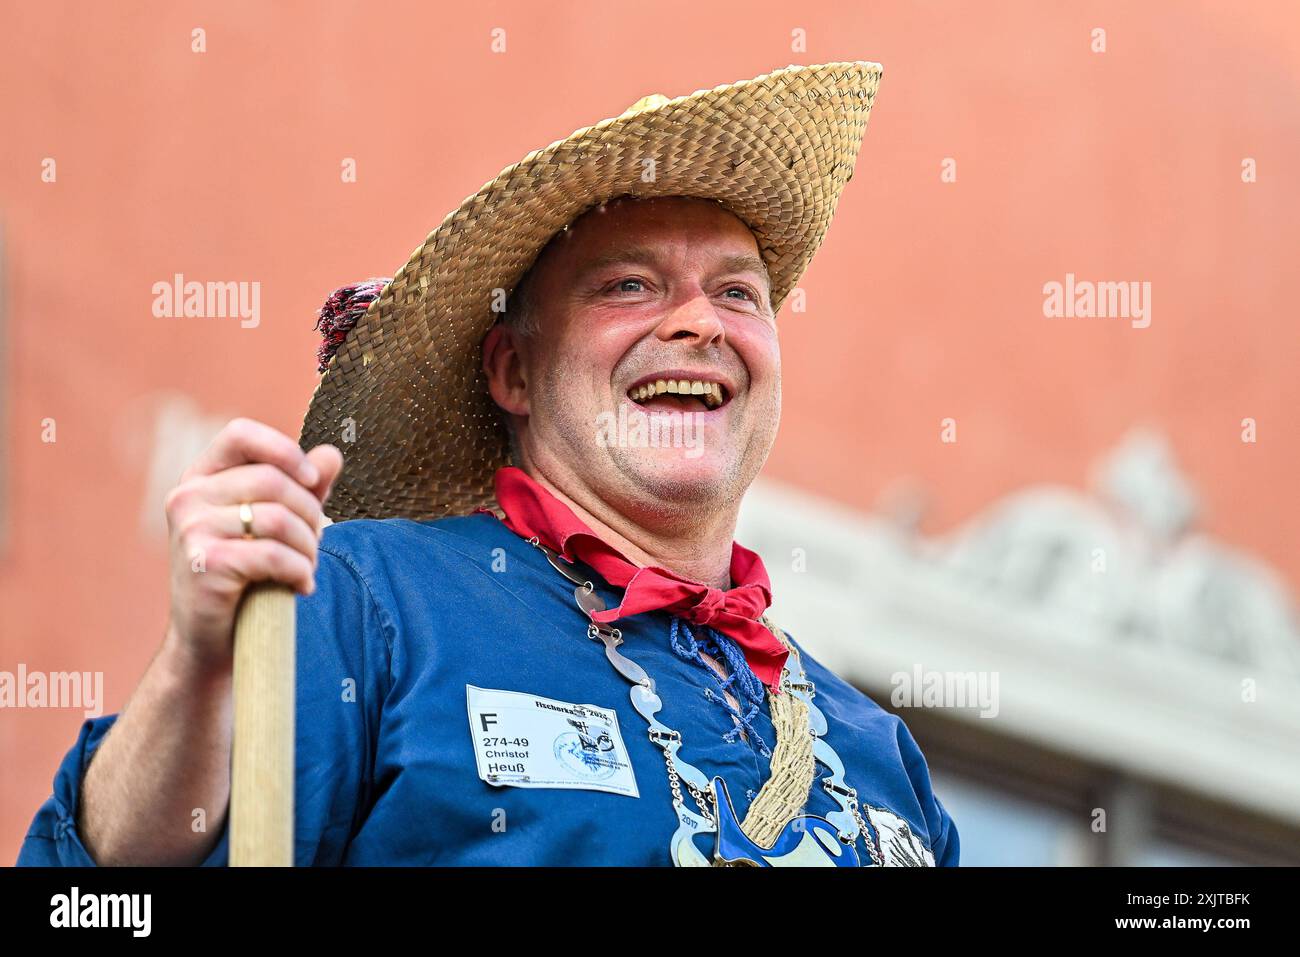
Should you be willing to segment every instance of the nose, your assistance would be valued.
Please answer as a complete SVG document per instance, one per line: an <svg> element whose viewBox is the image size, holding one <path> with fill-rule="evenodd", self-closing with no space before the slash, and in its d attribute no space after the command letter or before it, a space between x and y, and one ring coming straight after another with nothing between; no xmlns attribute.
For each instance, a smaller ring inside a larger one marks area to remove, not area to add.
<svg viewBox="0 0 1300 957"><path fill-rule="evenodd" d="M723 323L718 316L715 307L702 291L693 295L686 301L673 306L663 318L656 330L656 335L661 341L678 340L694 340L690 343L701 349L722 344L725 336Z"/></svg>

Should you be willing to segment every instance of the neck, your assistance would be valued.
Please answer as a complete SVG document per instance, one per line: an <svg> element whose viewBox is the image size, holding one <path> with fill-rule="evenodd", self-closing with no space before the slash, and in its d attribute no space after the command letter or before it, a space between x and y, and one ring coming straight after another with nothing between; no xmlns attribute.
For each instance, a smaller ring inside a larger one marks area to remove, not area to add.
<svg viewBox="0 0 1300 957"><path fill-rule="evenodd" d="M724 589L731 587L730 565L737 510L732 508L701 522L696 516L681 523L655 522L629 517L574 477L561 471L553 477L540 469L535 461L525 461L523 468L526 473L572 510L577 517L608 545L639 566L656 566L693 581Z"/></svg>

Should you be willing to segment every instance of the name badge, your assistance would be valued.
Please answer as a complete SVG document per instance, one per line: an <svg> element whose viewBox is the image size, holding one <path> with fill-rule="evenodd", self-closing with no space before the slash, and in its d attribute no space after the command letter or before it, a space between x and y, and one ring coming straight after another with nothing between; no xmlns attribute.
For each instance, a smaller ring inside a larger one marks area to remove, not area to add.
<svg viewBox="0 0 1300 957"><path fill-rule="evenodd" d="M639 793L625 743L622 739L615 712L591 705L567 703L529 694L467 685L467 706L479 778L493 786L597 790L639 798Z"/></svg>

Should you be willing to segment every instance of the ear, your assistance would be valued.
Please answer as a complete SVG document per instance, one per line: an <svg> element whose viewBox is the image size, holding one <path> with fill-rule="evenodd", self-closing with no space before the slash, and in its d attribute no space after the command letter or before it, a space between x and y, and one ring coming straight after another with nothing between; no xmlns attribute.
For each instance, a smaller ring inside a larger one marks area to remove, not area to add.
<svg viewBox="0 0 1300 957"><path fill-rule="evenodd" d="M483 342L483 368L488 380L490 394L497 405L511 415L527 417L530 413L528 391L518 337L514 329L498 324L490 329Z"/></svg>

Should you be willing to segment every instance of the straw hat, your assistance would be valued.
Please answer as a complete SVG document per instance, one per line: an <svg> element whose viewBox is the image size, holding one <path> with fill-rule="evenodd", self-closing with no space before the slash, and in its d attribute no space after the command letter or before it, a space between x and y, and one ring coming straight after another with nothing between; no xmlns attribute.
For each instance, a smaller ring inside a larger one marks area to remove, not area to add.
<svg viewBox="0 0 1300 957"><path fill-rule="evenodd" d="M463 513L493 501L493 472L509 462L508 434L481 369L481 342L500 314L500 306L551 238L589 208L618 197L687 196L716 199L750 227L770 272L774 313L795 286L824 237L844 185L850 179L883 68L873 62L842 62L812 66L791 66L760 77L670 99L656 93L640 100L621 115L578 130L503 170L444 219L365 309L334 354L311 399L299 441L304 450L328 441L343 450L346 464L324 509L332 519L401 517L425 520Z"/></svg>

